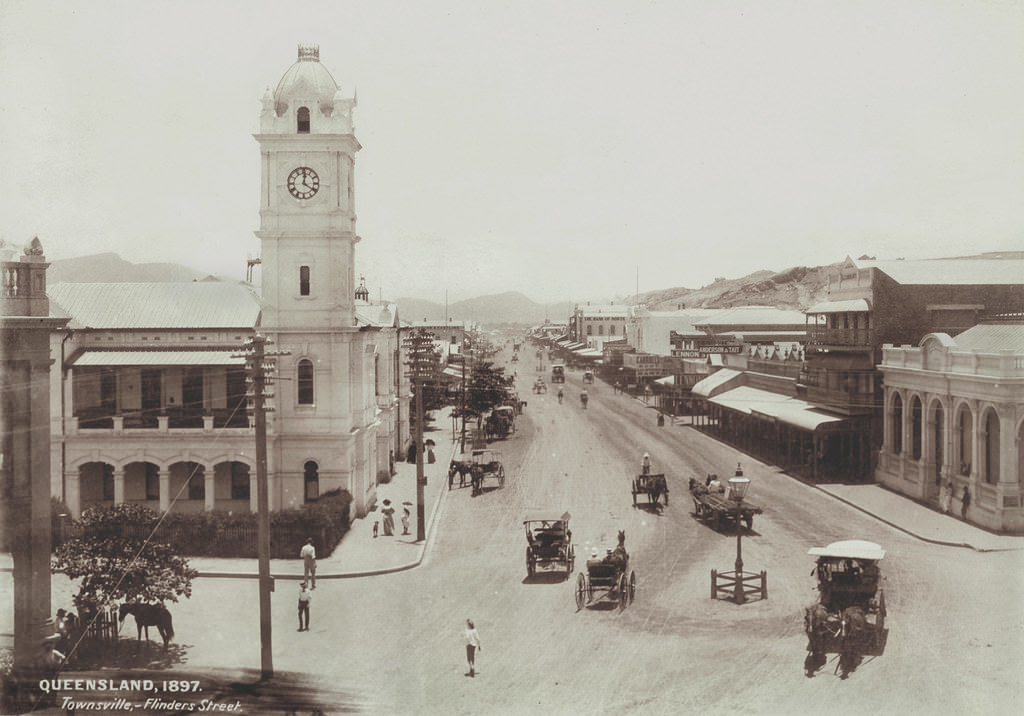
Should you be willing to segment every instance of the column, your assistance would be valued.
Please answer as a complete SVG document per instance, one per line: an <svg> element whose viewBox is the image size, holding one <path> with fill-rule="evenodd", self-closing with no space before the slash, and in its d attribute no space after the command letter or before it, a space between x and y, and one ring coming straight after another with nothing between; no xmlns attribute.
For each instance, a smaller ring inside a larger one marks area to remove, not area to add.
<svg viewBox="0 0 1024 716"><path fill-rule="evenodd" d="M158 467L159 493L159 508L161 513L167 512L170 505L170 494L169 471Z"/></svg>
<svg viewBox="0 0 1024 716"><path fill-rule="evenodd" d="M125 472L123 467L115 469L113 474L114 488L114 505L125 503Z"/></svg>
<svg viewBox="0 0 1024 716"><path fill-rule="evenodd" d="M67 472L64 477L65 483L65 501L74 519L79 519L81 514L80 499L80 473L77 468L72 472Z"/></svg>
<svg viewBox="0 0 1024 716"><path fill-rule="evenodd" d="M204 509L207 511L213 511L215 504L215 469L213 465L208 468L204 467Z"/></svg>

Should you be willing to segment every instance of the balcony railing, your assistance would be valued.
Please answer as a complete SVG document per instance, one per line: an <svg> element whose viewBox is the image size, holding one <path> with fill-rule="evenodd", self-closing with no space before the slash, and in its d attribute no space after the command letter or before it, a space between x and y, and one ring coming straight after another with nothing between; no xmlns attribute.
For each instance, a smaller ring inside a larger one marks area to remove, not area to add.
<svg viewBox="0 0 1024 716"><path fill-rule="evenodd" d="M809 344L822 345L839 345L872 346L875 341L875 329L847 329L831 328L823 326L808 326L807 333Z"/></svg>

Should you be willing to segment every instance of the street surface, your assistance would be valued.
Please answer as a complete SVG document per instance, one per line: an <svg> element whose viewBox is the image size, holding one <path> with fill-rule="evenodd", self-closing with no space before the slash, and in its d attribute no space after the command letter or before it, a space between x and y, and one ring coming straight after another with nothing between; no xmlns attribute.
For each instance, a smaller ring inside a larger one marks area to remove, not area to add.
<svg viewBox="0 0 1024 716"><path fill-rule="evenodd" d="M742 713L746 714L999 713L1015 711L1024 695L1020 671L1024 658L1024 552L980 552L922 542L699 433L687 425L656 426L656 411L596 380L586 411L580 406L581 373L569 371L561 406L544 360L547 394L531 393L537 366L533 346L526 345L517 369L520 396L529 402L511 438L490 445L501 452L507 475L504 489L488 479L483 496L471 497L469 487L445 495L424 564L410 571L359 579L321 580L314 594L310 632L296 632L296 584L279 580L273 600L275 670L305 674L337 712L459 714ZM835 656L811 679L804 674L803 608L817 599L808 548L844 539L866 539L883 545L888 638L883 656L866 658L846 680L835 673ZM176 658L171 670L218 673L258 669L260 649L256 581L251 579L198 579L191 599L173 606ZM583 569L592 547L611 547L622 529L638 581L635 602L622 611L603 601L577 612L574 597L575 578L552 574L526 579L523 516L534 508L570 511L577 570ZM752 483L747 499L765 509L742 540L745 571L768 572L768 599L740 605L710 599L710 569L732 570L737 539L694 520L686 481L713 471L725 480L740 462ZM670 482L669 505L660 512L633 506L629 485L645 450ZM475 678L468 678L461 630L467 617L474 620L483 641ZM68 582L55 576L54 603L71 603Z"/></svg>

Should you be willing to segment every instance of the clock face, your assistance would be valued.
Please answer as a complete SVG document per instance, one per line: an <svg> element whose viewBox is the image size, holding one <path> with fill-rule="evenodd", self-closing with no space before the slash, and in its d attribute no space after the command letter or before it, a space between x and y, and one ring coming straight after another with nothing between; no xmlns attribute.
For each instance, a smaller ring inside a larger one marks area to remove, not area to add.
<svg viewBox="0 0 1024 716"><path fill-rule="evenodd" d="M287 186L290 193L297 199L308 199L314 196L317 192L319 188L319 178L315 171L308 167L298 167L291 171L288 177Z"/></svg>

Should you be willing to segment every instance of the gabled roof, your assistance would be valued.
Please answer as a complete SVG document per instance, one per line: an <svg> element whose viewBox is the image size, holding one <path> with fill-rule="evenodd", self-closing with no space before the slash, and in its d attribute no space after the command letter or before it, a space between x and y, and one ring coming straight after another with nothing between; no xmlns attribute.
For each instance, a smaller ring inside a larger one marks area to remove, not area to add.
<svg viewBox="0 0 1024 716"><path fill-rule="evenodd" d="M259 299L250 286L243 284L204 281L183 283L60 283L48 287L47 296L72 318L71 328L112 329L155 329L250 328L258 326L261 308Z"/></svg>
<svg viewBox="0 0 1024 716"><path fill-rule="evenodd" d="M375 305L357 302L354 307L355 313L356 324L360 326L379 327L398 327L399 324L397 312L397 306L394 304L382 305Z"/></svg>

